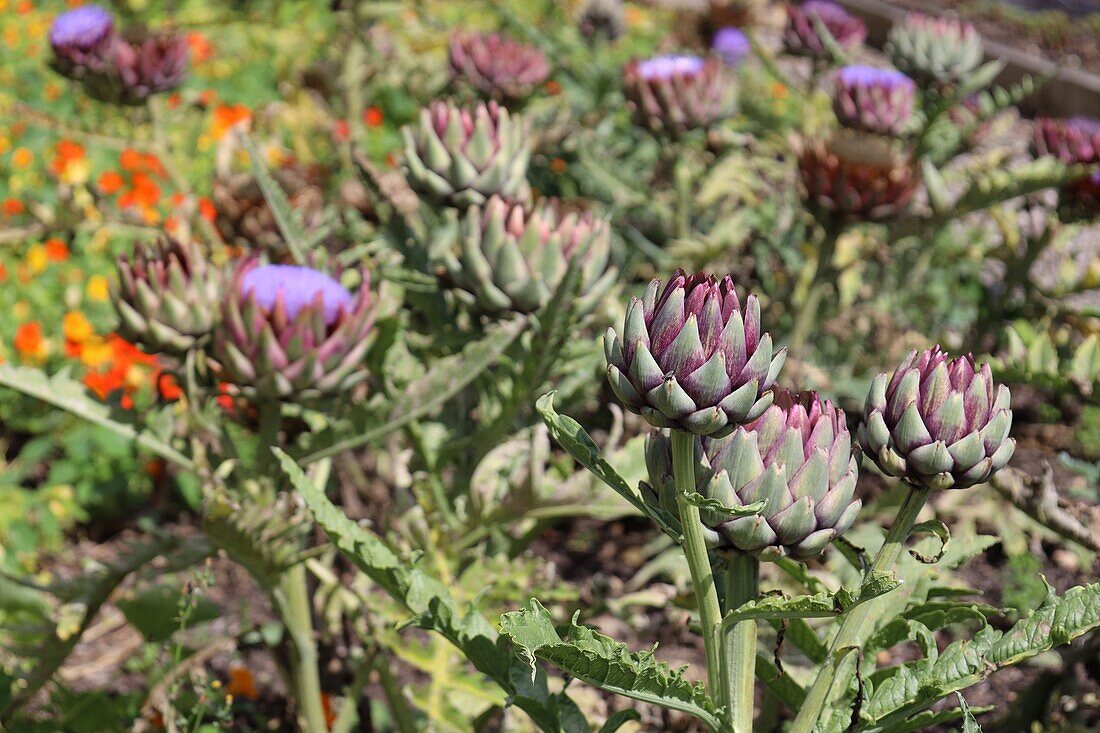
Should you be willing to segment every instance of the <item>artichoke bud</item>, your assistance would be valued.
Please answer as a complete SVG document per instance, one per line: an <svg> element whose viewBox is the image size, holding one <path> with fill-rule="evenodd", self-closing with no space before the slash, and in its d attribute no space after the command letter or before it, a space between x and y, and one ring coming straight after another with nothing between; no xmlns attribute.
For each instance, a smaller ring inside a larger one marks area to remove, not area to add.
<svg viewBox="0 0 1100 733"><path fill-rule="evenodd" d="M329 274L311 268L293 265L262 265L250 258L236 268L214 340L215 371L220 380L238 386L244 395L261 400L312 400L344 393L369 377L364 362L376 308L369 286L369 275L363 271L362 281L354 295Z"/></svg>
<svg viewBox="0 0 1100 733"><path fill-rule="evenodd" d="M916 89L914 82L907 76L895 70L864 66L847 66L838 71L835 82L833 101L833 108L838 120L844 128L892 137L900 137L911 129Z"/></svg>
<svg viewBox="0 0 1100 733"><path fill-rule="evenodd" d="M119 332L125 339L140 344L147 352L179 357L202 344L213 330L218 319L224 279L220 271L209 264L198 243L165 238L149 244L136 243L131 257L121 256L117 262L118 283L113 295L113 302L119 318Z"/></svg>
<svg viewBox="0 0 1100 733"><path fill-rule="evenodd" d="M913 351L891 376L881 373L874 380L867 398L858 436L865 453L884 473L901 478L914 485L933 489L966 488L986 481L997 471L1005 466L1014 452L1015 440L1008 438L1012 420L1009 388L994 383L990 367L986 364L977 367L972 356L950 357L938 347L922 352Z"/></svg>
<svg viewBox="0 0 1100 733"><path fill-rule="evenodd" d="M861 46L867 35L866 26L861 19L851 15L842 7L826 0L808 0L800 4L787 5L787 20L783 36L784 45L788 52L825 62L832 61L832 55L819 30L819 24L825 28L843 51L851 51Z"/></svg>
<svg viewBox="0 0 1100 733"><path fill-rule="evenodd" d="M1036 154L1056 157L1067 165L1088 165L1100 163L1100 120L1083 116L1064 119L1041 118L1035 121L1034 146ZM1100 213L1100 170L1067 184L1059 191L1059 213L1065 221L1088 220Z"/></svg>
<svg viewBox="0 0 1100 733"><path fill-rule="evenodd" d="M702 509L701 520L713 532L716 548L746 553L765 559L788 557L804 559L818 555L830 542L852 526L862 502L854 497L858 471L843 411L811 391L797 394L778 389L772 403L756 420L740 426L724 438L696 438L696 491L725 507L734 508L763 503L759 514L734 518L719 509ZM646 457L650 478L658 496L674 495L670 437L667 431L658 431L648 439Z"/></svg>
<svg viewBox="0 0 1100 733"><path fill-rule="evenodd" d="M109 12L96 5L85 5L62 13L56 17L49 30L49 41L53 56L51 65L60 74L78 80L101 70L107 64L112 47L116 39L113 19Z"/></svg>
<svg viewBox="0 0 1100 733"><path fill-rule="evenodd" d="M470 108L459 107L438 99L421 112L418 122L404 129L404 172L410 187L428 201L462 210L474 205L484 205L491 195L525 201L530 193L526 178L530 155L524 123L493 101Z"/></svg>
<svg viewBox="0 0 1100 733"><path fill-rule="evenodd" d="M605 337L606 372L613 391L628 409L643 416L652 425L715 437L729 434L737 425L757 419L771 403L771 389L786 357L786 349L774 351L770 334L762 332L759 303L755 295L749 295L742 308L729 275L720 280L705 274L688 275L681 270L665 284L654 278L641 298L631 298L621 334L610 328Z"/></svg>
<svg viewBox="0 0 1100 733"><path fill-rule="evenodd" d="M675 137L692 130L705 129L731 116L736 109L736 87L720 60L714 57L705 58L687 55L665 55L642 60L634 59L624 65L622 74L624 94L635 123L653 132Z"/></svg>
<svg viewBox="0 0 1100 733"><path fill-rule="evenodd" d="M466 82L486 97L500 101L520 101L529 96L550 77L550 66L545 55L538 48L499 34L468 33L459 31L450 36L449 61L453 76Z"/></svg>
<svg viewBox="0 0 1100 733"><path fill-rule="evenodd" d="M581 10L579 20L579 29L582 36L590 41L601 38L607 41L615 41L625 33L625 15L622 0L586 0Z"/></svg>
<svg viewBox="0 0 1100 733"><path fill-rule="evenodd" d="M878 221L896 216L905 209L919 185L919 172L909 153L892 140L879 136L841 130L826 142L812 141L803 144L799 156L799 174L808 203L826 213L847 220Z"/></svg>
<svg viewBox="0 0 1100 733"><path fill-rule="evenodd" d="M920 83L935 86L947 86L957 84L979 67L983 59L982 39L973 25L951 17L932 17L918 13L908 13L902 22L895 24L891 29L884 49L894 66Z"/></svg>

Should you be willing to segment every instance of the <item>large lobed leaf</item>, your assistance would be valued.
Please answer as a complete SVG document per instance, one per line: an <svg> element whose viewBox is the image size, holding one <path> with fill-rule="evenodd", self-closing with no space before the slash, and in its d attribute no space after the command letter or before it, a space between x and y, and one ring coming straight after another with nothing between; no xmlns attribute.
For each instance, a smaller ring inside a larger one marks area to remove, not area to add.
<svg viewBox="0 0 1100 733"><path fill-rule="evenodd" d="M876 572L870 575L856 592L843 588L833 593L824 592L811 595L788 597L773 595L751 601L728 613L721 623L726 627L746 619L762 619L771 620L817 618L838 616L861 604L883 595L897 588L902 583L891 573Z"/></svg>
<svg viewBox="0 0 1100 733"><path fill-rule="evenodd" d="M504 614L501 619L501 632L512 641L528 664L532 675L538 670L537 659L554 665L576 678L606 691L690 714L703 722L712 730L719 730L721 725L718 714L710 700L702 683L688 681L682 673L655 659L652 651L632 652L624 645L587 627L578 625L574 616L565 639L559 634L548 611L535 599L531 599L523 610Z"/></svg>

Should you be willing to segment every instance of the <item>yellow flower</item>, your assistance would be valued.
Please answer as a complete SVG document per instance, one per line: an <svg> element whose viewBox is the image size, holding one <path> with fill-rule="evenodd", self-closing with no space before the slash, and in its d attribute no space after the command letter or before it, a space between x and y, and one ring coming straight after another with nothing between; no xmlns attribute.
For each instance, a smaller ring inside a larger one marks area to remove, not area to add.
<svg viewBox="0 0 1100 733"><path fill-rule="evenodd" d="M6 135L0 133L0 154L6 154L11 148L11 139Z"/></svg>
<svg viewBox="0 0 1100 733"><path fill-rule="evenodd" d="M88 180L90 173L89 165L85 160L70 162L64 169L59 177L62 182L71 185L79 185L84 183Z"/></svg>
<svg viewBox="0 0 1100 733"><path fill-rule="evenodd" d="M113 358L114 352L112 346L104 340L96 338L83 345L80 354L80 359L83 364L88 367L94 369L110 363Z"/></svg>
<svg viewBox="0 0 1100 733"><path fill-rule="evenodd" d="M35 274L40 274L45 270L49 263L49 256L44 244L38 243L28 248L26 260L31 271Z"/></svg>
<svg viewBox="0 0 1100 733"><path fill-rule="evenodd" d="M82 344L86 342L95 335L93 326L84 315L79 311L70 311L63 317L63 333L66 339L73 342Z"/></svg>
<svg viewBox="0 0 1100 733"><path fill-rule="evenodd" d="M89 299L95 302L104 302L108 300L110 295L110 289L108 279L101 275L94 275L88 279L86 286L86 294Z"/></svg>

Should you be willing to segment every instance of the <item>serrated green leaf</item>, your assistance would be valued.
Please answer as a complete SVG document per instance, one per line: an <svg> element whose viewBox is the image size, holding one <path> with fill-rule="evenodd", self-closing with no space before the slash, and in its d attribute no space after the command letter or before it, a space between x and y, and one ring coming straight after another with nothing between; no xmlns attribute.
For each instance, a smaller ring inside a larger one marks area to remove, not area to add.
<svg viewBox="0 0 1100 733"><path fill-rule="evenodd" d="M955 693L963 715L963 724L962 733L981 733L982 729L976 720L969 705L960 693Z"/></svg>
<svg viewBox="0 0 1100 733"><path fill-rule="evenodd" d="M577 678L600 689L689 714L700 720L712 731L719 731L721 725L718 715L702 684L689 682L683 674L656 660L652 651L632 652L624 645L591 629L577 624L575 615L565 639L559 634L548 611L535 599L531 599L523 610L504 614L501 619L501 632L511 640L527 663L532 675L538 670L537 660L548 662Z"/></svg>
<svg viewBox="0 0 1100 733"><path fill-rule="evenodd" d="M263 196L278 226L288 250L296 263L302 265L307 263L305 250L307 239L306 235L298 220L284 191L268 170L260 153L248 134L240 133L242 145L248 154L251 162L253 174L261 190Z"/></svg>
<svg viewBox="0 0 1100 733"><path fill-rule="evenodd" d="M630 709L624 709L616 712L606 720L603 726L599 729L599 733L614 733L620 729L625 723L640 720L641 717L637 710Z"/></svg>
<svg viewBox="0 0 1100 733"><path fill-rule="evenodd" d="M861 604L892 591L902 583L891 573L876 572L869 577L856 593L843 588L833 593L820 593L812 595L802 595L788 598L781 596L766 596L748 603L726 614L722 621L723 629L746 619L763 619L767 620L821 618L838 616Z"/></svg>
<svg viewBox="0 0 1100 733"><path fill-rule="evenodd" d="M737 517L756 516L764 507L767 502L759 501L745 506L726 506L716 499L708 498L696 492L683 494L689 503L702 509L720 513L729 517Z"/></svg>

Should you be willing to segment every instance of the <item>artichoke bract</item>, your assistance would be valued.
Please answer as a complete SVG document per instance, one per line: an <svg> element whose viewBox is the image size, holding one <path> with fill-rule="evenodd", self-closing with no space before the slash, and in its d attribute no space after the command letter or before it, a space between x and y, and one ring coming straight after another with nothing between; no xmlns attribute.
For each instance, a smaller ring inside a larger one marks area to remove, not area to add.
<svg viewBox="0 0 1100 733"><path fill-rule="evenodd" d="M712 51L717 54L727 66L734 67L739 65L751 53L751 45L745 33L736 27L724 27L715 32L711 44Z"/></svg>
<svg viewBox="0 0 1100 733"><path fill-rule="evenodd" d="M815 141L803 144L799 159L800 178L809 204L832 216L849 220L878 221L898 215L910 202L919 184L919 176L910 156L891 141L878 136L858 134L839 134L825 142Z"/></svg>
<svg viewBox="0 0 1100 733"><path fill-rule="evenodd" d="M449 60L452 72L456 77L464 80L486 97L504 101L515 101L524 99L550 77L550 67L545 55L538 48L498 34L469 33L460 31L453 34L450 41Z"/></svg>
<svg viewBox="0 0 1100 733"><path fill-rule="evenodd" d="M704 129L731 116L736 108L736 87L718 59L684 55L665 55L642 60L634 59L625 64L622 73L625 97L635 123L654 132L676 136L691 130Z"/></svg>
<svg viewBox="0 0 1100 733"><path fill-rule="evenodd" d="M896 70L854 65L841 68L837 74L834 87L833 108L838 120L843 127L893 137L900 136L907 132L912 122L916 89L914 82L904 74Z"/></svg>
<svg viewBox="0 0 1100 733"><path fill-rule="evenodd" d="M840 6L826 0L809 0L800 4L787 5L787 21L783 36L785 48L792 54L809 57L821 61L831 61L832 56L818 29L819 22L829 33L842 51L850 51L862 45L867 35L866 27L862 19L853 16Z"/></svg>
<svg viewBox="0 0 1100 733"><path fill-rule="evenodd" d="M121 256L117 263L118 283L112 300L119 317L119 333L128 340L139 344L148 352L180 357L206 340L216 324L223 295L224 278L218 270L208 263L198 243L162 239L150 244L136 243L131 257Z"/></svg>
<svg viewBox="0 0 1100 733"><path fill-rule="evenodd" d="M52 67L63 75L75 79L81 79L88 74L98 71L106 64L115 38L113 19L109 12L96 5L85 5L57 15L49 31L49 41L53 54Z"/></svg>
<svg viewBox="0 0 1100 733"><path fill-rule="evenodd" d="M884 48L894 66L922 84L949 85L957 83L979 67L983 59L982 39L972 24L948 17L933 18L919 13L908 13L903 21L892 27Z"/></svg>
<svg viewBox="0 0 1100 733"><path fill-rule="evenodd" d="M522 120L513 117L494 101L471 108L464 108L442 101L435 101L421 112L418 124L404 128L405 144L404 172L411 189L433 202L460 209L473 205L482 205L494 194L511 199L524 200L529 194L526 176L530 154Z"/></svg>
<svg viewBox="0 0 1100 733"><path fill-rule="evenodd" d="M730 509L765 502L758 515L733 518L717 509L702 509L702 521L713 533L708 541L717 548L751 554L765 559L789 556L800 560L815 556L852 525L863 503L854 497L858 471L843 411L811 392L797 394L777 389L773 404L756 420L740 427L724 438L700 438L696 440L696 486L699 494ZM668 508L675 495L670 438L666 431L658 431L649 437L645 450L651 482L662 504Z"/></svg>
<svg viewBox="0 0 1100 733"><path fill-rule="evenodd" d="M729 434L738 425L758 418L771 403L771 389L786 357L786 349L774 353L770 334L762 333L760 308L756 295L747 296L743 310L729 275L721 279L703 274L688 275L681 270L664 285L656 278L648 286L642 298L631 298L621 337L612 327L605 335L607 374L612 390L628 409L643 416L652 425L715 437Z"/></svg>
<svg viewBox="0 0 1100 733"><path fill-rule="evenodd" d="M526 313L537 311L547 304L566 276L571 263L576 263L580 270L580 296L574 307L580 314L591 312L614 281L614 272L608 269L610 254L610 231L606 222L586 213L560 213L551 205L538 205L530 209L493 196L484 207L472 207L460 225L457 252L445 256L444 265L450 283L472 294L476 307L487 312L516 311Z"/></svg>
<svg viewBox="0 0 1100 733"><path fill-rule="evenodd" d="M889 378L884 372L875 378L868 394L858 435L865 454L888 475L899 477L914 485L934 489L965 488L988 480L991 475L1005 466L1014 452L1015 440L1008 438L1012 420L1008 387L995 384L989 365L976 366L972 356L951 357L937 347L921 352L913 351Z"/></svg>
<svg viewBox="0 0 1100 733"><path fill-rule="evenodd" d="M216 376L222 381L239 386L245 395L259 400L307 400L339 394L366 380L368 373L363 362L376 312L366 271L355 296L327 273L297 265L260 265L255 259L243 262L236 268L214 341L213 355L216 361Z"/></svg>

